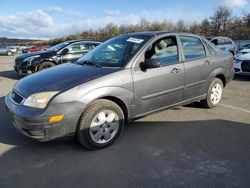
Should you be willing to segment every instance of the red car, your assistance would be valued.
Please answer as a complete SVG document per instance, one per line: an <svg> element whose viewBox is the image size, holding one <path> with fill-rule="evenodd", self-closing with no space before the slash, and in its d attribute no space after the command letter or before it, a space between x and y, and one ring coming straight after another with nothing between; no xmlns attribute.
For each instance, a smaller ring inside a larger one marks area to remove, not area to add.
<svg viewBox="0 0 250 188"><path fill-rule="evenodd" d="M28 48L27 48L23 50L22 49L22 53L27 53L39 51L41 50L41 48L33 46Z"/></svg>

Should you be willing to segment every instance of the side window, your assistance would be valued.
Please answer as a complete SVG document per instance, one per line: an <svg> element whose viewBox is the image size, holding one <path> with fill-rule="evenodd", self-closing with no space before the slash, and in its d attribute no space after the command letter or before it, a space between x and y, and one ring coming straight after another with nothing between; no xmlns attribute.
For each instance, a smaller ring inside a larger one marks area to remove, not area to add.
<svg viewBox="0 0 250 188"><path fill-rule="evenodd" d="M218 39L218 45L225 45L226 43L227 42L223 39Z"/></svg>
<svg viewBox="0 0 250 188"><path fill-rule="evenodd" d="M229 39L225 39L227 45L228 44L233 44L231 40Z"/></svg>
<svg viewBox="0 0 250 188"><path fill-rule="evenodd" d="M213 55L217 54L216 50L205 40L203 40L204 43L209 53L209 55Z"/></svg>
<svg viewBox="0 0 250 188"><path fill-rule="evenodd" d="M99 45L101 44L97 43L90 43L89 45L91 50L92 49L93 49Z"/></svg>
<svg viewBox="0 0 250 188"><path fill-rule="evenodd" d="M203 45L199 38L191 37L180 37L181 42L183 50L183 54L184 54L185 61L194 60L192 59L197 59L205 57L205 50Z"/></svg>
<svg viewBox="0 0 250 188"><path fill-rule="evenodd" d="M218 44L218 40L217 39L213 39L212 41L211 39L211 43L212 43L217 46Z"/></svg>
<svg viewBox="0 0 250 188"><path fill-rule="evenodd" d="M68 48L70 53L81 52L88 50L88 46L87 43L76 43L74 44L73 44L67 47Z"/></svg>
<svg viewBox="0 0 250 188"><path fill-rule="evenodd" d="M148 59L155 59L159 61L162 66L172 64L179 63L179 58L178 53L177 42L176 37L167 37L163 39L161 39L159 40L154 43L150 49L148 49L145 55L145 58Z"/></svg>

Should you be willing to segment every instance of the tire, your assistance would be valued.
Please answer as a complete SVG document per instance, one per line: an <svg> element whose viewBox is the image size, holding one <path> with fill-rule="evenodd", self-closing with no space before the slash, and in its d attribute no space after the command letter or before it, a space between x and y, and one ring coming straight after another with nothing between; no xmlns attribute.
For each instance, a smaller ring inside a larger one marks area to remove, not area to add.
<svg viewBox="0 0 250 188"><path fill-rule="evenodd" d="M44 70L52 67L56 65L52 62L44 62L39 66L38 71Z"/></svg>
<svg viewBox="0 0 250 188"><path fill-rule="evenodd" d="M202 106L206 107L207 108L213 108L219 105L220 102L222 97L223 91L223 87L224 89L223 83L220 79L216 78L214 78L214 79L210 85L209 90L208 90L206 99L202 100L201 102Z"/></svg>
<svg viewBox="0 0 250 188"><path fill-rule="evenodd" d="M10 52L9 50L7 53L7 56L11 56L12 54L11 50Z"/></svg>
<svg viewBox="0 0 250 188"><path fill-rule="evenodd" d="M80 118L76 134L79 141L85 148L90 150L99 149L106 147L112 144L120 135L124 127L124 116L123 112L119 106L115 103L109 100L103 99L99 99L90 104L83 113Z"/></svg>

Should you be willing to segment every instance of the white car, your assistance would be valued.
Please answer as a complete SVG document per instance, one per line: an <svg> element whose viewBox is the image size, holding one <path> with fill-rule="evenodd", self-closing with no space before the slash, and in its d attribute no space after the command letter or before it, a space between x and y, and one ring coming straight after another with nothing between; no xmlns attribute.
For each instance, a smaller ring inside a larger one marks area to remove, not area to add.
<svg viewBox="0 0 250 188"><path fill-rule="evenodd" d="M237 53L236 58L240 56L245 54L250 53L250 49L243 49L241 50Z"/></svg>
<svg viewBox="0 0 250 188"><path fill-rule="evenodd" d="M237 47L233 40L231 38L225 37L219 37L221 36L217 37L211 38L213 37L208 37L206 38L215 45L222 50L226 52L230 52L235 56L237 51Z"/></svg>
<svg viewBox="0 0 250 188"><path fill-rule="evenodd" d="M234 64L235 74L248 75L250 75L250 53L245 53L245 54L237 56Z"/></svg>

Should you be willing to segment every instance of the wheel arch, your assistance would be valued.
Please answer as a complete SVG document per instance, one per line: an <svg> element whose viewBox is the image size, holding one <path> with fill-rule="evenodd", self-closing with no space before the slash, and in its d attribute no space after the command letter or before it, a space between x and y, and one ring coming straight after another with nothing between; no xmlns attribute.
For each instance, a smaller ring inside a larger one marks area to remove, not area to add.
<svg viewBox="0 0 250 188"><path fill-rule="evenodd" d="M80 97L80 101L88 106L91 103L99 99L106 99L111 101L115 103L121 108L124 113L125 120L127 121L133 116L134 110L134 93L130 90L126 88L114 86L104 86L106 87L97 88L93 90L88 92Z"/></svg>
<svg viewBox="0 0 250 188"><path fill-rule="evenodd" d="M217 78L221 80L223 84L224 88L226 85L226 79L224 75L222 74L217 74L217 76L216 74L214 78Z"/></svg>
<svg viewBox="0 0 250 188"><path fill-rule="evenodd" d="M59 64L55 62L55 61L47 59L45 59L43 60L39 63L39 67L42 63L46 62L50 62L56 65Z"/></svg>
<svg viewBox="0 0 250 188"><path fill-rule="evenodd" d="M105 96L107 97L102 97L95 100L102 99L104 99L109 100L115 103L120 107L124 114L125 121L127 124L128 120L128 108L124 101L117 97L111 96Z"/></svg>
<svg viewBox="0 0 250 188"><path fill-rule="evenodd" d="M36 73L39 69L39 68L42 64L42 63L46 62L50 62L56 65L59 65L54 61L52 61L50 60L45 59L43 60L36 65L35 67L35 71Z"/></svg>

